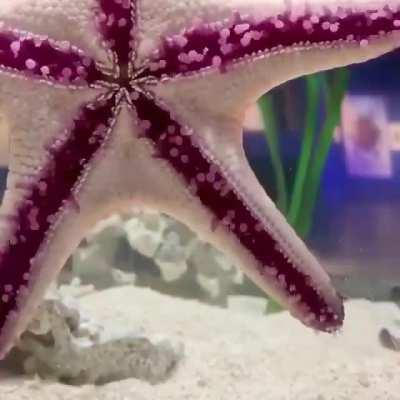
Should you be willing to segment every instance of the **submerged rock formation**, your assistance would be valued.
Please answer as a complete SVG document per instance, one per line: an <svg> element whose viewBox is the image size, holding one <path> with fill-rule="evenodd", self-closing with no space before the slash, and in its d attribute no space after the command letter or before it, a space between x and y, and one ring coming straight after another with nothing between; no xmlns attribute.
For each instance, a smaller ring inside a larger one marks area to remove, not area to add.
<svg viewBox="0 0 400 400"><path fill-rule="evenodd" d="M219 251L207 243L201 240L189 229L184 225L165 215L154 212L134 212L124 216L114 216L98 225L73 256L71 263L72 275L77 276L86 283L92 282L98 289L131 283L152 288L160 292L180 297L196 298L209 303L226 306L228 297L244 280L242 272Z"/></svg>
<svg viewBox="0 0 400 400"><path fill-rule="evenodd" d="M61 291L52 291L42 304L36 317L29 326L8 358L7 363L14 367L18 367L28 374L37 374L43 378L56 379L66 383L75 384L102 384L128 378L135 378L155 383L165 380L177 365L183 354L183 346L179 344L175 345L164 338L149 338L139 332L126 331L122 332L106 330L84 314L76 300Z"/></svg>
<svg viewBox="0 0 400 400"><path fill-rule="evenodd" d="M379 339L382 345L386 348L395 351L400 352L400 318L393 323L394 327L381 329L379 335ZM400 288L396 287L392 292L392 299L397 305L400 310Z"/></svg>

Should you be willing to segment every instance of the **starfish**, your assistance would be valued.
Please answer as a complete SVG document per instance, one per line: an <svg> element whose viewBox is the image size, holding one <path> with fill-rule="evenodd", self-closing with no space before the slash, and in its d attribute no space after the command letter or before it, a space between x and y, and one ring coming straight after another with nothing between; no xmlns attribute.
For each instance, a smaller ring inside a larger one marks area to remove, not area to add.
<svg viewBox="0 0 400 400"><path fill-rule="evenodd" d="M0 298L0 356L4 356L26 327L50 282L55 279L67 258L94 224L111 213L137 207L158 209L181 220L236 261L259 286L286 306L293 315L312 328L332 333L341 326L344 318L343 304L322 267L297 236L267 196L249 167L242 146L242 123L245 111L260 95L283 82L305 74L367 60L392 50L399 45L400 14L398 3L380 1L281 0L3 0L0 11L0 90L1 108L11 132L11 153L7 188L1 209Z"/></svg>

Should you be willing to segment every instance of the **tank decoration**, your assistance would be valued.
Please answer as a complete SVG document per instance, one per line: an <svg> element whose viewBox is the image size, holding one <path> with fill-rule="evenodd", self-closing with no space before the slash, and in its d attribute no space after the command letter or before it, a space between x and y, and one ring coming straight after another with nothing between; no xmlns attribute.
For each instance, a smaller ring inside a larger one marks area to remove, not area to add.
<svg viewBox="0 0 400 400"><path fill-rule="evenodd" d="M379 335L379 339L383 347L395 351L400 352L400 337L399 337L394 334L392 334L390 330L386 328L384 328L380 331Z"/></svg>
<svg viewBox="0 0 400 400"><path fill-rule="evenodd" d="M140 287L148 287L161 293L183 298L200 300L207 303L227 307L230 294L250 294L248 281L243 279L243 273L220 252L209 244L201 240L187 227L169 216L155 212L137 212L133 211L124 215L115 215L103 221L94 228L75 252L60 276L61 282L67 283L77 277L85 284L93 284L96 289L104 289L116 286L133 285ZM255 289L251 294L259 293Z"/></svg>
<svg viewBox="0 0 400 400"><path fill-rule="evenodd" d="M307 237L312 227L315 204L317 200L322 176L333 140L335 129L340 124L341 109L350 77L350 71L345 68L339 68L333 71L314 74L305 77L306 99L306 109L304 120L303 138L293 186L289 186L280 154L280 147L278 135L279 129L279 123L276 116L277 108L273 94L269 93L263 96L259 101L259 105L264 121L264 133L267 141L270 158L274 173L276 190L276 202L278 207L292 225L298 235L303 238ZM320 128L318 124L319 108L322 103L324 107L324 118Z"/></svg>
<svg viewBox="0 0 400 400"><path fill-rule="evenodd" d="M391 156L392 138L385 132L390 132L390 126L386 100L383 96L375 94L373 95L348 95L345 99L342 110L342 135L344 144L346 159L346 168L350 176L377 179L392 179L395 170Z"/></svg>
<svg viewBox="0 0 400 400"><path fill-rule="evenodd" d="M103 384L114 381L130 378L135 378L148 381L153 384L163 381L170 376L183 356L183 346L179 343L173 343L161 336L150 338L140 331L129 331L129 327L124 331L119 331L110 327L106 329L93 321L91 317L86 315L79 305L78 300L79 295L87 296L93 288L82 286L76 284L72 286L62 286L57 290L50 291L41 305L37 314L21 337L20 341L6 359L7 365L13 369L21 369L25 373L76 385L91 384ZM107 362L102 361L107 358Z"/></svg>
<svg viewBox="0 0 400 400"><path fill-rule="evenodd" d="M0 10L0 102L11 132L10 170L4 200L1 207L0 308L0 356L4 356L26 328L51 282L55 279L64 263L94 223L113 212L133 207L155 208L184 222L203 238L227 253L259 286L287 307L296 318L314 329L331 332L341 327L344 316L342 300L330 283L329 277L262 189L248 164L242 147L241 128L245 109L269 89L295 77L370 59L392 50L399 45L400 13L397 1L347 1L191 0L6 0Z"/></svg>

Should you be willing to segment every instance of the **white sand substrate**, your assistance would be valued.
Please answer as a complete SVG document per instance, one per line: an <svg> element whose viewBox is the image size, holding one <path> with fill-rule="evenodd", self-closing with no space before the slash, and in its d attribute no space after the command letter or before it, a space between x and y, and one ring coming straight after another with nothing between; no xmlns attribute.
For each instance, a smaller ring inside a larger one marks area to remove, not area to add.
<svg viewBox="0 0 400 400"><path fill-rule="evenodd" d="M89 385L82 387L73 387L32 378L13 377L5 375L0 378L0 400L194 400L400 400L400 354L383 348L378 341L379 330L400 318L400 310L392 303L373 303L361 300L346 302L347 317L344 329L338 336L318 334L304 327L285 312L269 316L262 315L263 303L241 298L233 298L230 309L222 309L190 301L164 296L147 289L140 289L133 287L121 287L101 292L96 292L81 299L82 306L108 329L142 329L151 335L161 333L172 340L184 342L185 348L185 357L174 374L164 383L155 386L133 379L96 387Z"/></svg>

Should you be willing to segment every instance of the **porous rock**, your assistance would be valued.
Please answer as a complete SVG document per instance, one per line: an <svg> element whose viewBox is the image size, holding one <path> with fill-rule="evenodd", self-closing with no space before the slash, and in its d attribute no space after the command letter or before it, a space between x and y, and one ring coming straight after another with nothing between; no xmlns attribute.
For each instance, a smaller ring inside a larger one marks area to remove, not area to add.
<svg viewBox="0 0 400 400"><path fill-rule="evenodd" d="M183 346L179 344L173 344L165 338L159 337L149 338L139 332L126 331L122 332L104 328L85 315L79 306L77 300L65 294L66 290L58 291L52 290L42 304L36 316L7 360L14 368L19 365L25 373L38 375L43 378L49 378L72 384L102 384L128 378L136 378L153 383L157 383L167 379L176 366L183 355ZM78 295L75 287L74 294Z"/></svg>
<svg viewBox="0 0 400 400"><path fill-rule="evenodd" d="M77 276L85 283L92 283L98 289L135 283L139 286L146 286L163 293L179 297L194 298L210 303L226 306L230 294L243 283L243 273L219 251L207 243L199 239L188 227L168 216L152 211L141 212L133 211L122 216L115 215L99 224L76 252L72 261L72 275Z"/></svg>

